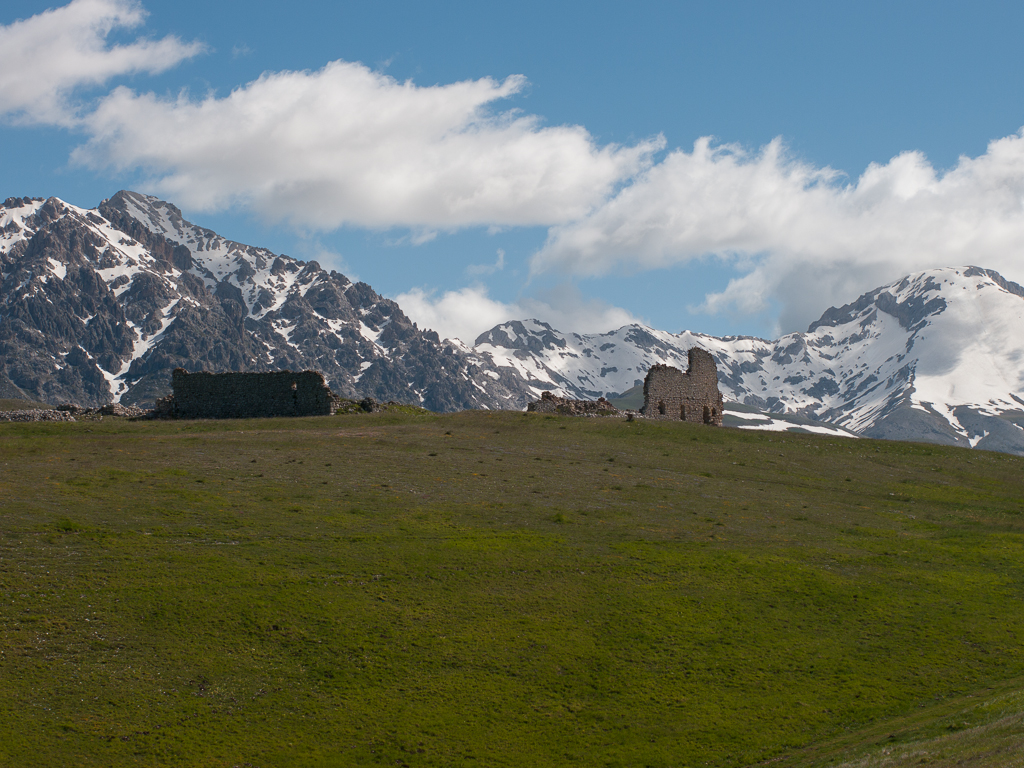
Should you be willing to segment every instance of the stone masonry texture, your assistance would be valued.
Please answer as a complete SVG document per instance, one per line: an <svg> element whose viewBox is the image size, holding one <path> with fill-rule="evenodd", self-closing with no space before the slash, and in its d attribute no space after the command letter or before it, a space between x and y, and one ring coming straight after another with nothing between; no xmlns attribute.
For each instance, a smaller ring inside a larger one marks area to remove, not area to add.
<svg viewBox="0 0 1024 768"><path fill-rule="evenodd" d="M285 371L264 373L246 372L220 373L200 372L190 373L181 367L172 373L173 399L171 409L173 416L184 419L241 418L295 416L334 415L338 400L328 387L322 374L316 371L291 372Z"/></svg>
<svg viewBox="0 0 1024 768"><path fill-rule="evenodd" d="M645 402L641 412L646 418L669 420L677 420L721 426L724 401L718 386L717 368L713 356L706 351L695 347L688 351L688 369L685 373L674 367L660 364L651 367L644 381L644 394Z"/></svg>
<svg viewBox="0 0 1024 768"><path fill-rule="evenodd" d="M529 403L526 411L544 413L555 413L563 415L581 416L588 415L611 415L619 412L612 404L602 397L595 401L588 401L563 398L556 396L551 391L544 391L540 400Z"/></svg>

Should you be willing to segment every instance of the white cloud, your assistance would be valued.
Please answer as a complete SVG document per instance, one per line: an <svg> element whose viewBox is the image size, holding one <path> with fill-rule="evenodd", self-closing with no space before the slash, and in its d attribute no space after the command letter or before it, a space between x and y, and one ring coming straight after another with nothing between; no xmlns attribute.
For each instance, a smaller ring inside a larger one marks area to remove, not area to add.
<svg viewBox="0 0 1024 768"><path fill-rule="evenodd" d="M152 174L151 188L190 209L210 210L240 204L302 227L333 229L346 224L375 228L401 226L426 232L478 225L548 225L580 218L601 202L622 182L644 167L663 142L660 138L629 147L597 146L586 130L577 126L543 127L538 118L513 111L494 113L489 106L522 90L526 79L514 75L500 82L489 78L425 87L399 81L357 63L334 61L317 71L267 73L225 97L194 99L185 93L171 100L118 87L85 122L92 138L75 152L74 159L93 168L146 169Z"/></svg>
<svg viewBox="0 0 1024 768"><path fill-rule="evenodd" d="M506 320L519 317L516 306L491 299L485 287L473 286L454 291L448 291L439 296L419 288L414 288L405 293L392 297L409 317L421 328L434 330L443 338L457 338L471 345L480 333Z"/></svg>
<svg viewBox="0 0 1024 768"><path fill-rule="evenodd" d="M546 322L556 329L569 332L590 333L605 332L639 320L626 310L592 299L584 299L574 285L564 285L546 293L540 298L525 298L513 303L505 303L489 298L486 287L475 285L455 291L447 291L440 295L417 288L393 297L407 315L421 327L436 330L442 338L457 338L471 345L480 334L503 322L533 318Z"/></svg>
<svg viewBox="0 0 1024 768"><path fill-rule="evenodd" d="M599 275L617 269L640 271L672 265L712 254L734 263L743 274L721 293L708 295L704 310L758 313L775 301L781 305L780 327L785 331L802 328L830 304L846 303L865 291L916 270L940 266L976 264L1001 271L1012 280L1024 278L1024 135L1018 134L992 142L979 158L962 157L949 172L938 173L920 152L905 152L884 165L872 164L854 183L845 183L836 172L791 159L778 139L752 155L732 145L714 146L705 138L696 143L693 152L674 151L590 214L575 222L554 227L530 266L534 273L557 269L583 275Z"/></svg>
<svg viewBox="0 0 1024 768"><path fill-rule="evenodd" d="M502 249L497 249L497 260L493 264L471 265L467 266L466 273L472 275L490 275L503 270L505 263L505 251Z"/></svg>
<svg viewBox="0 0 1024 768"><path fill-rule="evenodd" d="M626 309L614 306L595 298L585 298L576 285L571 283L564 283L553 288L540 292L538 298L523 298L518 302L521 312L519 318L535 318L548 323L557 329L565 332L588 333L603 333L631 323L644 322Z"/></svg>
<svg viewBox="0 0 1024 768"><path fill-rule="evenodd" d="M184 43L172 35L156 41L139 39L128 45L107 46L106 41L113 29L133 29L143 22L146 13L135 0L74 0L70 4L0 27L0 116L9 116L24 122L69 125L76 123L76 109L69 102L70 94L78 87L102 85L116 76L140 72L158 73L200 53L204 47L197 43Z"/></svg>
<svg viewBox="0 0 1024 768"><path fill-rule="evenodd" d="M316 71L270 72L224 96L165 98L119 86L86 109L75 97L126 73L161 72L204 49L173 37L109 43L113 31L137 29L146 13L136 0L74 0L67 5L0 28L0 119L74 127L87 137L72 159L94 169L147 172L150 189L193 211L243 207L302 228L326 231L347 225L371 228L405 227L402 240L417 244L465 226L486 226L493 232L520 226L551 226L547 242L531 261L532 274L560 269L576 276L650 270L712 256L733 265L740 274L724 291L707 295L702 310L756 315L778 306L782 330L802 328L825 308L912 271L943 265L979 264L1024 282L1024 132L992 142L980 158L962 157L954 168L940 173L919 152L906 152L883 164L873 164L856 180L790 157L779 139L755 152L701 138L690 152L676 149L655 164L661 136L632 146L599 145L582 126L545 126L538 117L497 106L525 88L523 76L424 86L399 81L356 62L335 61ZM412 291L406 295L441 332L464 336L488 322L543 314L563 330L585 330L624 311L581 302L570 312L556 302L504 304L490 299L481 287L434 296ZM494 264L469 266L470 275L491 275L504 267L501 255Z"/></svg>

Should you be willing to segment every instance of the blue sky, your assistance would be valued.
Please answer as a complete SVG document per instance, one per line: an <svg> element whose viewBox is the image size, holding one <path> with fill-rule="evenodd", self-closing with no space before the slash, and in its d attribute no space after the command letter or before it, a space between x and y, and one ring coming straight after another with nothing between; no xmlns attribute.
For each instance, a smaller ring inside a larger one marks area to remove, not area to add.
<svg viewBox="0 0 1024 768"><path fill-rule="evenodd" d="M231 237L334 267L397 299L414 319L465 339L501 320L535 315L565 330L604 330L634 317L662 329L762 335L801 329L828 307L917 269L975 263L1024 281L1024 139L1024 76L1018 54L1024 7L1009 3L517 3L161 2L79 0L66 6L27 1L0 13L0 138L5 155L2 195L52 195L89 208L122 187L154 193L179 205L190 219Z"/></svg>

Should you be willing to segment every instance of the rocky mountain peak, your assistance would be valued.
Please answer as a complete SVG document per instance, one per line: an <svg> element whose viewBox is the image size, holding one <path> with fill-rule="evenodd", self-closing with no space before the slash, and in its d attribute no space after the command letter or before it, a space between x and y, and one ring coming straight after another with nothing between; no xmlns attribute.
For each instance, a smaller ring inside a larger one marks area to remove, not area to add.
<svg viewBox="0 0 1024 768"><path fill-rule="evenodd" d="M792 333L775 340L663 332L635 323L604 334L565 333L535 319L507 321L480 335L472 348L415 326L396 303L322 265L233 241L188 221L177 207L153 197L123 190L90 211L53 199L9 197L0 208L0 392L51 402L147 404L167 392L174 367L210 371L320 370L339 395L419 403L438 412L478 407L520 409L546 389L575 400L614 397L636 386L655 363L687 368L687 350L698 346L714 355L725 399L772 413L798 415L870 436L921 439L1024 453L1024 287L977 266L926 270L870 291L845 306L829 308L805 333Z"/></svg>
<svg viewBox="0 0 1024 768"><path fill-rule="evenodd" d="M529 319L522 321L511 321L500 325L480 335L475 341L475 345L489 344L509 349L527 350L536 352L551 345L559 347L564 347L566 343L556 331L548 324L534 319Z"/></svg>
<svg viewBox="0 0 1024 768"><path fill-rule="evenodd" d="M773 341L747 337L718 338L691 332L672 334L633 324L604 334L566 334L540 323L504 323L479 337L475 349L501 366L516 370L537 391L550 390L561 396L583 399L613 397L633 387L653 364L666 364L686 369L686 351L695 345L710 351L716 359L720 384L726 399L773 413L804 416L871 436L926 440L1024 453L1024 289L992 271L973 266L925 270L868 292L846 306L829 308L805 333L791 333Z"/></svg>
<svg viewBox="0 0 1024 768"><path fill-rule="evenodd" d="M490 365L465 348L441 341L435 332L417 329L396 303L314 261L304 262L260 248L234 242L186 220L177 207L153 197L122 190L91 212L56 200L10 198L0 210L0 254L3 284L0 305L12 307L0 313L0 366L4 379L35 399L97 405L107 402L148 403L168 391L170 372L179 366L194 370L320 369L338 394L419 403L436 410L499 406L526 399L526 389L516 377L493 369L479 382L470 377Z"/></svg>

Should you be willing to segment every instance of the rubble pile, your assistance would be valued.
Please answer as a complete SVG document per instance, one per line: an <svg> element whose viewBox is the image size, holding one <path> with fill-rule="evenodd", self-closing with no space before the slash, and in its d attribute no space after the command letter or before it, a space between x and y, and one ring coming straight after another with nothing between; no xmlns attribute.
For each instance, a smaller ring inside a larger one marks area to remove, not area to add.
<svg viewBox="0 0 1024 768"><path fill-rule="evenodd" d="M552 413L571 416L600 416L619 415L620 411L608 401L602 397L595 401L583 400L577 400L559 397L548 391L544 391L541 396L540 400L529 403L526 411L541 413Z"/></svg>

